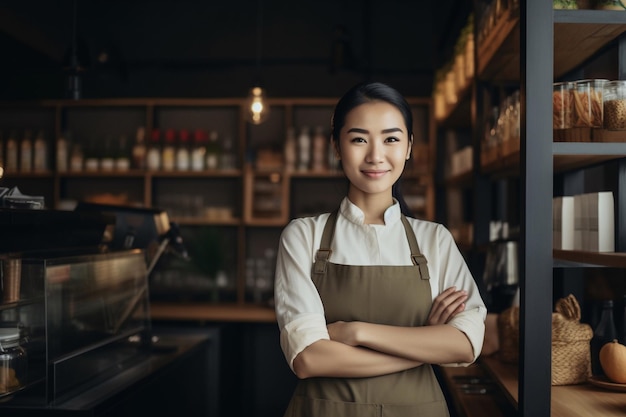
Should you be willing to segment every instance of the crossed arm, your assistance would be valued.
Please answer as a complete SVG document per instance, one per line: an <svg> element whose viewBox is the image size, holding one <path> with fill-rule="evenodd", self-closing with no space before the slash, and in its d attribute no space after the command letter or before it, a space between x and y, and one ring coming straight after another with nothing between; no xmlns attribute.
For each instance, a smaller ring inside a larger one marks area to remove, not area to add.
<svg viewBox="0 0 626 417"><path fill-rule="evenodd" d="M366 377L387 374L413 368L428 363L472 362L473 352L471 344L465 335L455 328L446 324L453 316L465 308L466 293L450 287L435 298L427 322L427 326L415 327L392 326L362 322L336 322L328 325L330 340L319 340L310 345L297 355L292 365L299 379L319 376L332 377Z"/></svg>

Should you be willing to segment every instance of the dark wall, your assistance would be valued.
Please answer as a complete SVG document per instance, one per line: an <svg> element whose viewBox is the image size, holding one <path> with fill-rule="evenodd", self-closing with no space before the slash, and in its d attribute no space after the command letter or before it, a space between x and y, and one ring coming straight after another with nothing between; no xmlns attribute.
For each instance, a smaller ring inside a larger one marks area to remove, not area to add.
<svg viewBox="0 0 626 417"><path fill-rule="evenodd" d="M445 59L460 27L465 21L471 2L450 0L427 2L399 0L326 0L295 2L286 0L256 0L222 2L193 0L77 1L75 10L73 0L7 0L0 3L0 48L3 52L3 64L0 68L0 99L27 98L62 98L65 93L64 60L75 38L77 55L86 68L83 76L83 97L228 97L245 96L253 81L260 77L270 96L336 96L356 82L369 78L388 82L409 96L430 96L433 70ZM109 60L99 60L106 51ZM76 21L76 37L71 34Z"/></svg>

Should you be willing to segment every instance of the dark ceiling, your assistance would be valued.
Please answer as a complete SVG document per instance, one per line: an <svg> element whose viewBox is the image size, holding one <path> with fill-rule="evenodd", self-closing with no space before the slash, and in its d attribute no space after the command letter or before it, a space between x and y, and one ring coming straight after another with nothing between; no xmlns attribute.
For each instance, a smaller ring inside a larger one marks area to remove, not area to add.
<svg viewBox="0 0 626 417"><path fill-rule="evenodd" d="M429 95L434 70L449 57L459 30L465 23L472 6L469 0L420 1L416 0L328 0L306 1L280 0L224 1L198 0L134 0L0 0L0 48L3 57L0 69L0 99L61 98L64 94L64 60L72 42L73 15L76 9L78 55L87 68L83 75L85 97L144 97L149 96L216 97L245 95L247 88L256 79L260 79L275 96L335 96L347 86L364 78L378 79L392 83L409 95ZM339 46L343 54L333 55Z"/></svg>

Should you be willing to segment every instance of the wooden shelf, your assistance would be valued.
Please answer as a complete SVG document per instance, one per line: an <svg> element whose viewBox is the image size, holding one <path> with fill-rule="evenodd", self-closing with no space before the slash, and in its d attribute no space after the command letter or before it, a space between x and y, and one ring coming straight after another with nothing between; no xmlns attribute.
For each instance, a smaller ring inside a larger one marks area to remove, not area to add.
<svg viewBox="0 0 626 417"><path fill-rule="evenodd" d="M154 302L149 306L152 320L196 321L242 322L262 322L271 323L276 321L275 313L273 308L269 307L251 304L220 304L220 305L205 303L177 303Z"/></svg>
<svg viewBox="0 0 626 417"><path fill-rule="evenodd" d="M199 217L173 217L171 220L179 225L194 226L208 226L212 225L225 226L237 226L241 224L242 220L238 218L224 219L201 218Z"/></svg>
<svg viewBox="0 0 626 417"><path fill-rule="evenodd" d="M448 186L467 187L471 185L474 174L472 170L467 171L451 175L445 180L446 185Z"/></svg>
<svg viewBox="0 0 626 417"><path fill-rule="evenodd" d="M577 385L551 386L551 417L582 417L593 416L612 417L623 416L626 408L626 394L615 392L599 388L587 383ZM517 365L503 363L494 356L479 358L480 363L498 383L513 404L517 406L518 398L518 370Z"/></svg>
<svg viewBox="0 0 626 417"><path fill-rule="evenodd" d="M620 268L626 268L626 253L622 252L607 252L603 253L595 252L589 252L574 250L553 250L553 257L557 260L569 262L578 266L586 264L590 265Z"/></svg>
<svg viewBox="0 0 626 417"><path fill-rule="evenodd" d="M580 65L615 39L626 30L626 24L623 11L593 10L554 10L554 78L558 79ZM478 72L479 78L494 81L520 81L520 34L519 15L506 10L488 36L478 47Z"/></svg>

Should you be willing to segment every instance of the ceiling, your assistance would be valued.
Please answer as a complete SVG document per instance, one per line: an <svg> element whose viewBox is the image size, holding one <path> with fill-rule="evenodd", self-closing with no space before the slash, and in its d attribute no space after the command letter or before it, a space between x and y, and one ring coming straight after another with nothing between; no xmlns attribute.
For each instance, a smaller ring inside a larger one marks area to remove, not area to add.
<svg viewBox="0 0 626 417"><path fill-rule="evenodd" d="M78 54L87 67L84 75L85 91L90 97L159 96L235 96L245 93L251 82L260 79L275 96L332 96L362 78L375 78L395 84L408 95L429 95L434 70L450 56L454 42L472 7L470 0L417 1L413 0L323 0L295 2L291 0L210 1L190 0L167 1L163 0L89 0L0 0L0 47L4 57L0 72L0 98L58 98L64 95L64 60L73 40L72 29L76 10ZM350 52L333 61L333 46Z"/></svg>

